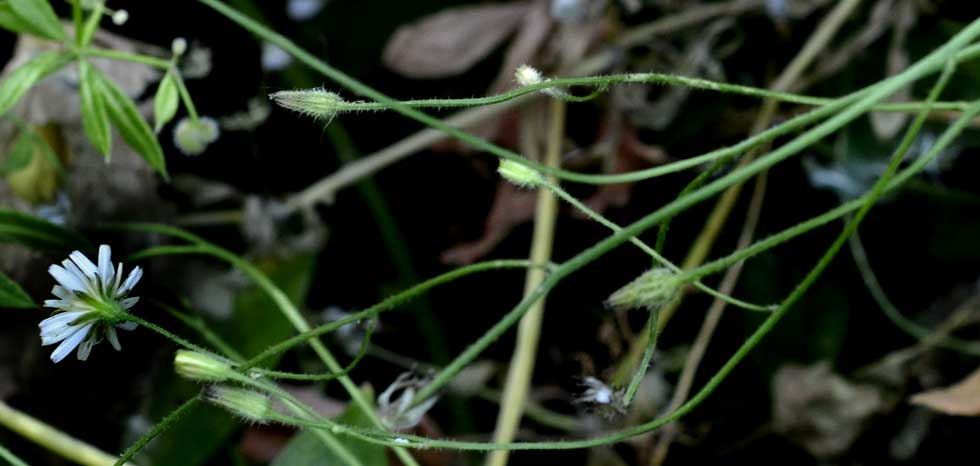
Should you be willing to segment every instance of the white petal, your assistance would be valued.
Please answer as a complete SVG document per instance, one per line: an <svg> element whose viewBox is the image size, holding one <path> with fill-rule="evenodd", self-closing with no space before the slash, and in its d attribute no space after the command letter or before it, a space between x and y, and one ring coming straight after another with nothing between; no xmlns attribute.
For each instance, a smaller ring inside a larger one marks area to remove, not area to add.
<svg viewBox="0 0 980 466"><path fill-rule="evenodd" d="M114 279L110 289L112 291L111 296L117 296L117 292L123 279L123 263L119 262L116 271L114 275Z"/></svg>
<svg viewBox="0 0 980 466"><path fill-rule="evenodd" d="M88 334L91 329L93 324L90 323L79 328L59 345L50 356L53 362L57 363L64 359L69 353L75 349Z"/></svg>
<svg viewBox="0 0 980 466"><path fill-rule="evenodd" d="M58 309L65 308L70 306L74 304L74 300L53 300L49 299L44 301L44 307L48 307Z"/></svg>
<svg viewBox="0 0 980 466"><path fill-rule="evenodd" d="M134 306L139 301L139 297L131 297L120 300L120 305L127 310Z"/></svg>
<svg viewBox="0 0 980 466"><path fill-rule="evenodd" d="M90 261L84 254L76 250L71 253L69 257L79 268L88 279L95 279L97 271L95 264Z"/></svg>
<svg viewBox="0 0 980 466"><path fill-rule="evenodd" d="M76 276L70 273L62 267L57 265L53 265L49 267L49 272L61 286L69 290L77 292L84 292L85 288L84 283Z"/></svg>
<svg viewBox="0 0 980 466"><path fill-rule="evenodd" d="M114 284L114 268L111 259L111 248L107 245L101 245L99 249L98 265L100 280L102 284L104 293L111 296L111 291Z"/></svg>
<svg viewBox="0 0 980 466"><path fill-rule="evenodd" d="M54 326L60 326L69 324L85 314L85 312L79 311L73 312L63 312L55 314L43 320L38 324L42 332L47 328Z"/></svg>
<svg viewBox="0 0 980 466"><path fill-rule="evenodd" d="M77 355L78 360L84 361L88 358L95 343L95 340L91 335L87 338L79 345Z"/></svg>
<svg viewBox="0 0 980 466"><path fill-rule="evenodd" d="M129 274L126 279L122 286L118 289L116 293L116 298L124 295L131 291L132 289L142 277L142 269L137 265Z"/></svg>
<svg viewBox="0 0 980 466"><path fill-rule="evenodd" d="M115 328L110 326L106 328L106 335L107 339L111 345L115 350L120 351L121 348Z"/></svg>
<svg viewBox="0 0 980 466"><path fill-rule="evenodd" d="M116 327L125 330L130 331L135 330L138 326L137 322L128 321L127 322L123 322L116 325Z"/></svg>
<svg viewBox="0 0 980 466"><path fill-rule="evenodd" d="M59 285L55 285L52 290L52 292L55 296L64 300L69 299L74 297L74 293L71 291Z"/></svg>
<svg viewBox="0 0 980 466"><path fill-rule="evenodd" d="M76 276L83 285L83 289L82 291L94 297L98 295L97 290L94 285L94 280L90 280L71 260L64 260L62 264L66 271Z"/></svg>

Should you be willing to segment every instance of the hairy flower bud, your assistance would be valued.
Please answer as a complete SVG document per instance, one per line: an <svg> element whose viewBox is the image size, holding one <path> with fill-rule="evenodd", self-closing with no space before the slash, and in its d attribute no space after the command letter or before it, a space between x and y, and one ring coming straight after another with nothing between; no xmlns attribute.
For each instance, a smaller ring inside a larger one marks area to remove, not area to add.
<svg viewBox="0 0 980 466"><path fill-rule="evenodd" d="M321 89L309 89L307 90L297 90L281 91L274 93L269 96L272 101L285 108L328 122L334 118L342 109L343 100L338 94Z"/></svg>
<svg viewBox="0 0 980 466"><path fill-rule="evenodd" d="M271 400L265 395L255 391L227 386L211 386L206 391L205 395L208 401L216 404L249 421L257 423L267 423L273 413Z"/></svg>
<svg viewBox="0 0 980 466"><path fill-rule="evenodd" d="M215 357L194 351L184 350L178 350L174 359L174 363L175 371L181 376L190 380L208 382L221 382L226 380L235 373L229 364Z"/></svg>
<svg viewBox="0 0 980 466"><path fill-rule="evenodd" d="M671 270L663 267L658 267L648 271L638 277L612 294L606 302L615 309L624 309L645 308L649 310L655 310L671 301L682 287L684 280Z"/></svg>
<svg viewBox="0 0 980 466"><path fill-rule="evenodd" d="M509 160L501 160L498 169L498 173L506 180L520 187L534 187L538 186L544 182L544 178L538 171L523 164Z"/></svg>

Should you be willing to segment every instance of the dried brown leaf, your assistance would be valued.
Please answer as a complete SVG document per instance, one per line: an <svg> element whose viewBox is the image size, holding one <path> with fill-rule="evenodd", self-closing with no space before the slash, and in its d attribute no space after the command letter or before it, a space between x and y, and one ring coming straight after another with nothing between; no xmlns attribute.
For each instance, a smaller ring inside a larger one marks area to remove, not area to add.
<svg viewBox="0 0 980 466"><path fill-rule="evenodd" d="M414 23L400 27L389 41L383 55L383 61L388 68L404 76L412 78L440 78L455 75L463 72L485 57L510 36L533 7L531 3L519 3L470 6L450 9L425 17Z"/></svg>
<svg viewBox="0 0 980 466"><path fill-rule="evenodd" d="M980 367L963 380L948 387L930 390L913 395L909 401L913 404L924 406L947 415L966 416L980 416Z"/></svg>

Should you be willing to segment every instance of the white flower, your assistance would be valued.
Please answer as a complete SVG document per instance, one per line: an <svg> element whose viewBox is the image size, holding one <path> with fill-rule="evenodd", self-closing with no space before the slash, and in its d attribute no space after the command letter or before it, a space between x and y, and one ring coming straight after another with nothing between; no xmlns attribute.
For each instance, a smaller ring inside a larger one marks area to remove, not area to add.
<svg viewBox="0 0 980 466"><path fill-rule="evenodd" d="M391 430L402 430L412 428L420 422L424 414L436 403L438 396L434 396L423 401L413 407L412 403L418 390L428 383L427 379L410 372L403 373L384 391L377 398L378 413L384 425ZM398 396L394 397L397 392Z"/></svg>
<svg viewBox="0 0 980 466"><path fill-rule="evenodd" d="M196 156L202 154L207 148L211 144L219 138L220 132L217 122L212 118L202 116L196 120L189 118L182 118L174 128L174 145L184 154L190 156Z"/></svg>
<svg viewBox="0 0 980 466"><path fill-rule="evenodd" d="M542 83L544 80L540 72L536 69L527 65L522 65L515 70L515 81L521 86L529 86Z"/></svg>
<svg viewBox="0 0 980 466"><path fill-rule="evenodd" d="M103 334L117 351L121 349L115 329L134 330L138 324L125 320L125 314L138 302L139 297L126 297L142 276L142 269L136 266L123 281L123 264L120 262L114 271L111 260L111 247L102 244L99 249L97 265L80 252L75 250L61 265L51 265L49 272L59 284L53 287L52 292L58 299L45 300L44 306L56 309L54 315L40 322L40 334L43 347L61 342L51 355L52 362L58 363L77 347L78 360L87 360L93 346L100 341Z"/></svg>

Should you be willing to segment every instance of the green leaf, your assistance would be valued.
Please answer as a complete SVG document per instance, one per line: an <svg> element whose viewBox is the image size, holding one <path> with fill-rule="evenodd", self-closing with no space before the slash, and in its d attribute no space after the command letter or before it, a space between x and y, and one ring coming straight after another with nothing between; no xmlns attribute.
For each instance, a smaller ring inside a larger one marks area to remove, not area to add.
<svg viewBox="0 0 980 466"><path fill-rule="evenodd" d="M4 273L0 272L0 307L5 308L32 308L36 306L30 296L15 282L8 277Z"/></svg>
<svg viewBox="0 0 980 466"><path fill-rule="evenodd" d="M21 244L36 250L57 251L63 251L82 247L87 243L73 233L59 226L37 217L31 215L4 209L0 209L0 242Z"/></svg>
<svg viewBox="0 0 980 466"><path fill-rule="evenodd" d="M92 67L91 72L93 80L97 81L97 89L104 99L108 116L126 142L130 146L146 160L149 164L166 178L168 178L163 152L154 132L137 109L134 101L115 84L96 69Z"/></svg>
<svg viewBox="0 0 980 466"><path fill-rule="evenodd" d="M21 18L24 22L30 24L43 37L55 40L60 40L64 38L64 31L58 18L53 9L47 0L9 0L9 3L14 13Z"/></svg>
<svg viewBox="0 0 980 466"><path fill-rule="evenodd" d="M314 466L328 464L342 464L340 460L316 435L309 431L303 431L295 434L286 447L273 461L269 466ZM384 446L370 443L347 436L338 436L338 440L356 457L366 466L386 466L388 462ZM368 415L355 403L350 403L347 410L335 420L343 424L357 427L370 428L374 427ZM367 399L374 399L373 389L365 388L362 395Z"/></svg>
<svg viewBox="0 0 980 466"><path fill-rule="evenodd" d="M80 47L85 47L89 45L100 22L104 13L105 3L100 1L96 2L82 28L78 37L77 42Z"/></svg>
<svg viewBox="0 0 980 466"><path fill-rule="evenodd" d="M14 106L27 91L43 78L70 62L70 56L57 52L45 52L35 57L12 72L0 85L0 115L4 114Z"/></svg>
<svg viewBox="0 0 980 466"><path fill-rule="evenodd" d="M86 134L97 150L109 159L111 152L111 130L104 95L98 91L98 82L92 71L92 66L84 60L79 60L80 76L80 95L82 123Z"/></svg>
<svg viewBox="0 0 980 466"><path fill-rule="evenodd" d="M154 101L154 109L155 131L159 132L166 123L173 119L178 109L179 97L178 87L175 78L171 72L168 72L160 83Z"/></svg>
<svg viewBox="0 0 980 466"><path fill-rule="evenodd" d="M32 160L35 152L35 145L36 139L29 129L24 129L19 135L15 141L7 157L2 165L0 165L0 175L5 177L10 174L17 172L27 167Z"/></svg>
<svg viewBox="0 0 980 466"><path fill-rule="evenodd" d="M0 1L0 28L6 29L12 32L20 34L27 34L40 36L43 33L19 17L13 10L9 1Z"/></svg>

